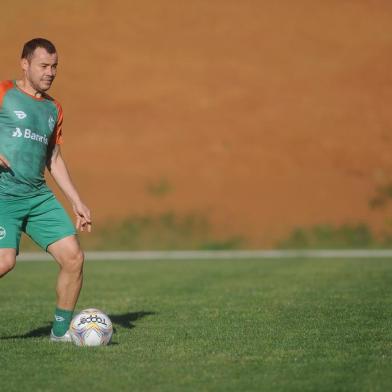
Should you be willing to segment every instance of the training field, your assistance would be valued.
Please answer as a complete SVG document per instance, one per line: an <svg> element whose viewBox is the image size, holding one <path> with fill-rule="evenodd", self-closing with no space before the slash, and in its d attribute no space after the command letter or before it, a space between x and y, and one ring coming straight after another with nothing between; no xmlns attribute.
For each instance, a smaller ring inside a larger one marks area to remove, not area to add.
<svg viewBox="0 0 392 392"><path fill-rule="evenodd" d="M1 314L0 333L0 390L5 391L83 391L321 391L384 391L392 389L392 261L385 259L338 260L291 259L285 260L179 261L100 261L86 263L84 288L77 308L98 307L110 314L115 327L113 342L109 347L81 348L68 344L50 344L48 337L55 300L54 286L57 267L54 262L20 262L12 273L0 281Z"/></svg>

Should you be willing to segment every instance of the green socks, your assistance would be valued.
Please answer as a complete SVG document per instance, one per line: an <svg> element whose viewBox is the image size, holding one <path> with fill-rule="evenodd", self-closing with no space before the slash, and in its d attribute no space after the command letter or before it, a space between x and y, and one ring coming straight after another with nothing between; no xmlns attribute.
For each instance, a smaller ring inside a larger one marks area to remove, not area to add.
<svg viewBox="0 0 392 392"><path fill-rule="evenodd" d="M56 308L53 325L52 329L55 336L60 337L64 336L67 331L68 331L72 318L73 314L73 310L66 310L58 308Z"/></svg>

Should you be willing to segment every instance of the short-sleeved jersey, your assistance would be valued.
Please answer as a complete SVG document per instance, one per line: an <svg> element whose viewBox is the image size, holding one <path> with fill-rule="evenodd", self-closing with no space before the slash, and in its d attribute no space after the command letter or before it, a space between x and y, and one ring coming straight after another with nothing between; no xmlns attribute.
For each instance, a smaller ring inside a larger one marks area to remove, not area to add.
<svg viewBox="0 0 392 392"><path fill-rule="evenodd" d="M0 168L0 198L28 197L49 192L44 176L46 164L49 156L54 145L62 143L62 123L63 117L61 105L48 95L44 95L40 98L35 97L19 89L15 81L2 81L0 85L0 155L4 156L10 164L10 169Z"/></svg>

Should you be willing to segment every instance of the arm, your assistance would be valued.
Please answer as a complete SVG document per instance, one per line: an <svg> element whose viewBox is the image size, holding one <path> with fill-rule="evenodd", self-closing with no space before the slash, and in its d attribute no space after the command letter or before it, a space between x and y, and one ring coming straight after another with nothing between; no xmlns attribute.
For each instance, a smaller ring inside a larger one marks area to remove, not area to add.
<svg viewBox="0 0 392 392"><path fill-rule="evenodd" d="M59 187L63 192L71 204L76 217L76 229L83 231L86 227L89 233L91 230L91 218L90 211L83 203L71 179L64 160L61 154L60 147L57 143L52 151L48 161L47 167L52 176Z"/></svg>

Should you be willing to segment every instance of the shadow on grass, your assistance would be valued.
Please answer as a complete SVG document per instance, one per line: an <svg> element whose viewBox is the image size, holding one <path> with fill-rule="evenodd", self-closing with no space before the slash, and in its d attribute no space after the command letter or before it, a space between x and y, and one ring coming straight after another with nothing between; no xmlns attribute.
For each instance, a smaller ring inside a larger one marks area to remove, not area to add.
<svg viewBox="0 0 392 392"><path fill-rule="evenodd" d="M130 312L122 314L110 314L108 315L112 322L114 326L119 326L123 328L128 328L130 329L135 327L136 326L132 323L146 316L154 315L156 314L155 312L145 311L138 311L140 312L136 312L130 313Z"/></svg>
<svg viewBox="0 0 392 392"><path fill-rule="evenodd" d="M46 325L38 328L21 335L4 336L0 337L0 340L17 339L37 338L38 337L48 336L50 335L51 327L51 322Z"/></svg>
<svg viewBox="0 0 392 392"><path fill-rule="evenodd" d="M110 314L109 317L113 323L114 329L114 333L116 333L116 326L130 329L135 327L134 322L146 316L153 315L157 314L155 312L145 311L141 311L137 312L131 312L120 314ZM0 340L21 339L36 338L45 337L49 337L52 325L51 321L46 323L48 324L30 331L24 334L8 336L4 336L0 337Z"/></svg>

